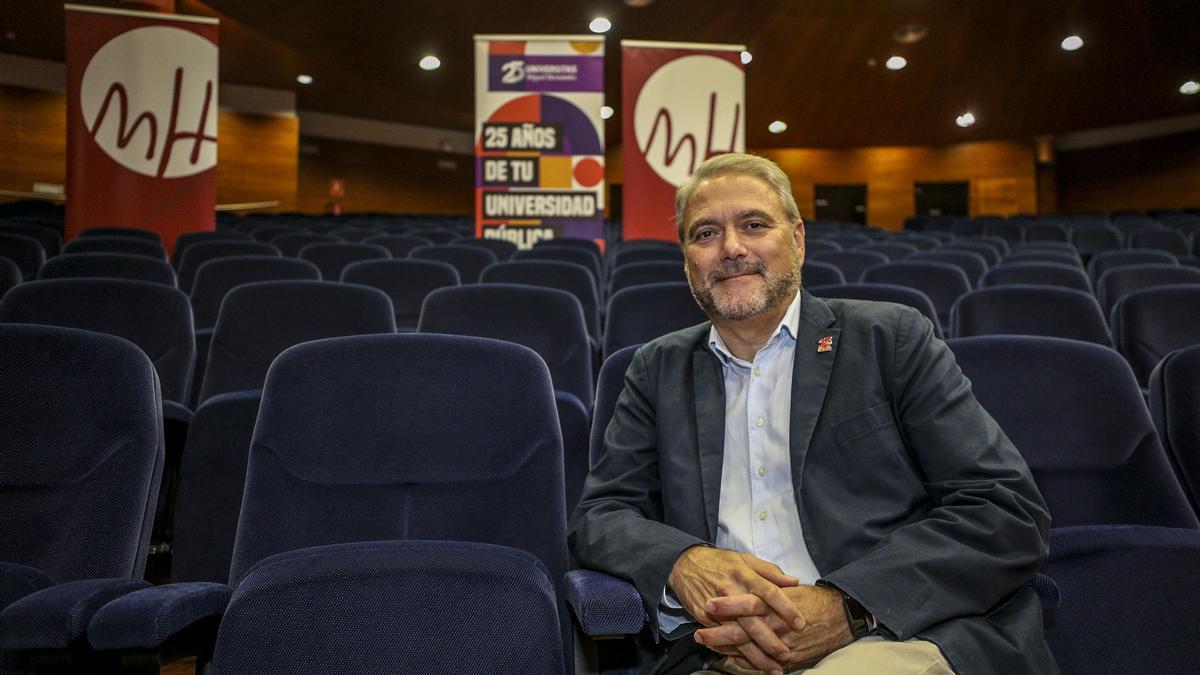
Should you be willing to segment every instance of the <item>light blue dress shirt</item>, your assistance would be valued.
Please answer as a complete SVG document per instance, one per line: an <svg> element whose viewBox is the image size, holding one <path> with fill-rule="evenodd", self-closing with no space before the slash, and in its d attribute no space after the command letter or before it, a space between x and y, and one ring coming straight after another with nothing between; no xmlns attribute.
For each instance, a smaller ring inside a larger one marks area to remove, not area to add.
<svg viewBox="0 0 1200 675"><path fill-rule="evenodd" d="M776 564L786 573L798 578L802 584L813 584L820 576L805 543L792 481L789 438L792 377L799 318L800 296L799 292L765 346L748 362L731 354L715 327L710 329L709 345L722 363L726 406L725 433L717 531L715 545L719 548L749 553ZM682 626L694 621L673 595L665 590L659 614L661 632L669 637Z"/></svg>

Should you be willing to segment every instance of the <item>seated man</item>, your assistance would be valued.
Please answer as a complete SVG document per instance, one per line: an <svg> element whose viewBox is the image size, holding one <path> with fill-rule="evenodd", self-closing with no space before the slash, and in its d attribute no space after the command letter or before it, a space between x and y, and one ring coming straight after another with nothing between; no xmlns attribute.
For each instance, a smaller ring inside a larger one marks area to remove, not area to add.
<svg viewBox="0 0 1200 675"><path fill-rule="evenodd" d="M919 311L890 303L818 299L799 288L805 233L786 175L772 161L750 155L729 154L710 158L678 190L675 209L689 284L711 321L649 342L635 354L605 437L605 453L590 473L572 524L571 547L581 564L631 581L644 598L658 652L654 673L792 671L809 667L815 673L1044 673L1058 670L1043 638L1040 602L1030 583L1044 560L1050 518L1025 462L993 419L980 407L951 353Z"/></svg>

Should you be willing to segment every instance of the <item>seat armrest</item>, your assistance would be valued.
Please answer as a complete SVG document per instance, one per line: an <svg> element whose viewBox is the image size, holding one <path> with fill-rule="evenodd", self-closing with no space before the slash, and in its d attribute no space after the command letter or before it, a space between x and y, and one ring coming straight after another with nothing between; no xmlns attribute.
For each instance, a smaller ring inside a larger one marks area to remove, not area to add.
<svg viewBox="0 0 1200 675"><path fill-rule="evenodd" d="M189 424L194 413L186 406L174 401L163 400L163 412L164 422L176 422L185 425Z"/></svg>
<svg viewBox="0 0 1200 675"><path fill-rule="evenodd" d="M193 625L208 619L218 619L224 613L233 590L225 584L206 582L187 582L152 587L121 597L106 605L94 615L88 630L88 638L93 650L149 650L158 649ZM215 621L212 637L215 641Z"/></svg>
<svg viewBox="0 0 1200 675"><path fill-rule="evenodd" d="M84 637L93 615L111 600L150 586L147 581L128 579L97 579L65 583L38 591L18 600L0 612L0 649L9 657L15 652L71 649L77 641Z"/></svg>
<svg viewBox="0 0 1200 675"><path fill-rule="evenodd" d="M1038 594L1041 606L1043 610L1053 609L1058 607L1062 604L1060 589L1056 582L1050 577L1039 572L1032 583L1034 590Z"/></svg>
<svg viewBox="0 0 1200 675"><path fill-rule="evenodd" d="M641 596L632 584L612 576L592 570L572 570L565 575L564 584L567 600L583 633L590 638L638 634L646 624L646 615Z"/></svg>
<svg viewBox="0 0 1200 675"><path fill-rule="evenodd" d="M47 574L39 569L15 563L0 562L0 611L16 600L38 591L54 585L53 579Z"/></svg>

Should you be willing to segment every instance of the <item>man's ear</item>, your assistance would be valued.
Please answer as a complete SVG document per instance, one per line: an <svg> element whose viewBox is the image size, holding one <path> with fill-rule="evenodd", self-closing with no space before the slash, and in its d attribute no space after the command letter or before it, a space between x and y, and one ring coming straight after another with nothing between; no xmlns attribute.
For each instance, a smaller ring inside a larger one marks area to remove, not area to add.
<svg viewBox="0 0 1200 675"><path fill-rule="evenodd" d="M794 226L794 234L797 246L803 248L806 234L805 230L805 226L802 218L798 218Z"/></svg>

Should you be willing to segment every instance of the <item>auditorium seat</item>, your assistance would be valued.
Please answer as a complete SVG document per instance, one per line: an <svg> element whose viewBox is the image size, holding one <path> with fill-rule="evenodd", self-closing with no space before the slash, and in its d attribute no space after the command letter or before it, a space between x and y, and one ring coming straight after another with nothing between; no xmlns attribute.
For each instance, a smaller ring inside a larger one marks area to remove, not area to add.
<svg viewBox="0 0 1200 675"><path fill-rule="evenodd" d="M577 247L547 244L527 250L519 251L513 255L512 260L554 260L579 264L585 266L591 271L599 289L604 278L604 272L601 259L591 250Z"/></svg>
<svg viewBox="0 0 1200 675"><path fill-rule="evenodd" d="M483 269L493 263L497 262L495 254L488 250L470 247L455 246L447 244L435 244L413 248L409 253L409 258L417 260L432 260L452 264L458 272L461 284L476 284ZM520 251L516 257L520 257Z"/></svg>
<svg viewBox="0 0 1200 675"><path fill-rule="evenodd" d="M972 287L976 286L988 267L987 260L979 254L971 251L963 250L948 250L941 248L920 253L908 259L915 262L922 262L926 261L950 264L959 267L966 275Z"/></svg>
<svg viewBox="0 0 1200 675"><path fill-rule="evenodd" d="M374 288L323 281L290 280L259 282L240 285L229 292L222 303L215 328L198 400L201 404L213 395L233 391L260 389L272 361L284 350L299 343L331 337L395 332L395 322L391 304L386 294Z"/></svg>
<svg viewBox="0 0 1200 675"><path fill-rule="evenodd" d="M920 251L916 247L905 243L885 240L883 241L876 241L856 247L855 250L860 251L871 251L880 253L886 256L889 261L896 261L906 259L914 255Z"/></svg>
<svg viewBox="0 0 1200 675"><path fill-rule="evenodd" d="M1161 440L1195 511L1200 515L1200 417L1197 413L1200 408L1200 344L1170 352L1156 367L1149 378L1149 407Z"/></svg>
<svg viewBox="0 0 1200 675"><path fill-rule="evenodd" d="M1169 464L1129 365L1113 349L1086 342L1046 337L1016 336L965 337L948 341L964 374L971 380L973 394L997 422L1028 463L1056 527L1098 524L1134 524L1190 528L1200 526Z"/></svg>
<svg viewBox="0 0 1200 675"><path fill-rule="evenodd" d="M864 283L879 283L899 285L917 289L929 297L937 312L938 320L944 332L948 334L951 308L956 300L971 290L972 285L966 274L961 268L947 263L919 261L901 261L872 267L863 272L861 279Z"/></svg>
<svg viewBox="0 0 1200 675"><path fill-rule="evenodd" d="M118 236L97 236L93 237L80 237L66 243L61 250L61 255L80 253L114 253L145 256L159 260L167 261L166 250L160 242L138 237Z"/></svg>
<svg viewBox="0 0 1200 675"><path fill-rule="evenodd" d="M173 267L178 271L184 253L189 247L195 244L216 241L248 241L252 239L248 235L232 230L221 230L217 231L208 231L188 232L180 234L176 240L170 261Z"/></svg>
<svg viewBox="0 0 1200 675"><path fill-rule="evenodd" d="M939 248L944 242L934 233L929 233L923 234L908 232L898 232L891 235L888 240L905 243L914 246L923 251ZM952 240L954 235L947 233L941 233L945 235L947 240Z"/></svg>
<svg viewBox="0 0 1200 675"><path fill-rule="evenodd" d="M318 243L335 243L342 241L333 235L319 234L308 232L297 232L288 227L285 233L278 234L270 238L269 243L279 249L282 256L292 258L297 258L301 249L308 245Z"/></svg>
<svg viewBox="0 0 1200 675"><path fill-rule="evenodd" d="M982 241L977 238L970 239L957 239L944 245L937 250L942 251L963 251L975 253L983 257L988 267L998 265L1003 254L993 242Z"/></svg>
<svg viewBox="0 0 1200 675"><path fill-rule="evenodd" d="M1024 224L1008 220L987 222L983 230L983 236L992 236L1001 238L1012 244L1023 242L1026 238L1026 233Z"/></svg>
<svg viewBox="0 0 1200 675"><path fill-rule="evenodd" d="M640 344L636 344L621 348L609 356L602 365L598 378L595 404L589 442L589 463L594 466L604 454L604 436L620 394L624 387L625 375Z"/></svg>
<svg viewBox="0 0 1200 675"><path fill-rule="evenodd" d="M582 308L576 296L562 290L512 284L494 283L442 288L431 292L424 302L417 332L474 336L512 342L529 347L547 363L555 388L574 394L589 411L593 403L592 353Z"/></svg>
<svg viewBox="0 0 1200 675"><path fill-rule="evenodd" d="M175 287L176 277L173 268L164 260L158 260L143 256L113 253L79 253L68 255L63 255L48 259L39 272L38 279L76 278L80 277L111 278L150 282Z"/></svg>
<svg viewBox="0 0 1200 675"><path fill-rule="evenodd" d="M1087 263L1092 257L1101 252L1123 248L1124 233L1111 224L1087 225L1076 224L1073 228L1071 242L1075 246L1084 262Z"/></svg>
<svg viewBox="0 0 1200 675"><path fill-rule="evenodd" d="M707 321L707 317L697 304L687 282L665 282L628 287L614 294L608 299L602 351L602 358L606 359L618 350L626 346L648 342L665 334Z"/></svg>
<svg viewBox="0 0 1200 675"><path fill-rule="evenodd" d="M601 335L598 294L593 277L589 269L582 265L560 261L523 259L498 262L485 267L479 278L480 283L518 284L563 290L579 299L590 338L598 346Z"/></svg>
<svg viewBox="0 0 1200 675"><path fill-rule="evenodd" d="M1119 300L1130 293L1147 288L1167 285L1186 284L1200 284L1200 269L1176 264L1149 263L1151 264L1126 265L1110 268L1099 277L1096 283L1096 293L1104 310L1107 314Z"/></svg>
<svg viewBox="0 0 1200 675"><path fill-rule="evenodd" d="M1178 256L1189 255L1191 251L1190 241L1188 237L1178 230L1161 227L1150 228L1131 231L1127 236L1127 246L1132 249L1145 249L1160 250Z"/></svg>
<svg viewBox="0 0 1200 675"><path fill-rule="evenodd" d="M497 261L503 262L511 259L518 249L517 245L511 242L499 239L469 238L464 238L452 241L451 245L456 246L463 246L480 248L491 251L496 257Z"/></svg>
<svg viewBox="0 0 1200 675"><path fill-rule="evenodd" d="M410 252L417 247L431 245L432 241L426 238L405 234L383 234L364 239L362 243L372 244L382 246L390 251L393 258L407 258Z"/></svg>
<svg viewBox="0 0 1200 675"><path fill-rule="evenodd" d="M1082 268L1082 262L1078 255L1072 251L1056 249L1021 249L1004 256L1000 264L1007 264L1031 262L1049 263L1071 265Z"/></svg>
<svg viewBox="0 0 1200 675"><path fill-rule="evenodd" d="M809 256L818 253L834 252L843 250L840 244L810 234L805 240L805 247L806 255Z"/></svg>
<svg viewBox="0 0 1200 675"><path fill-rule="evenodd" d="M289 233L296 232L295 228L280 224L263 224L249 230L249 235L256 241L265 242L269 242L278 237Z"/></svg>
<svg viewBox="0 0 1200 675"><path fill-rule="evenodd" d="M557 238L541 240L533 244L533 248L546 247L546 246L557 247L571 247L580 248L588 251L598 258L602 258L603 254L599 246L595 240L575 237L559 237Z"/></svg>
<svg viewBox="0 0 1200 675"><path fill-rule="evenodd" d="M982 244L989 246L998 256L1002 257L1010 252L1014 243L1002 237L990 235L978 235L958 239L955 243ZM995 264L990 257L989 264Z"/></svg>
<svg viewBox="0 0 1200 675"><path fill-rule="evenodd" d="M305 548L269 557L254 567L234 592L222 623L213 658L213 672L232 673L267 672L337 672L520 673L528 675L560 675L567 671L553 578L536 556L514 548L477 543L436 541L377 541Z"/></svg>
<svg viewBox="0 0 1200 675"><path fill-rule="evenodd" d="M980 281L980 287L990 287L1012 285L1033 285L1056 286L1092 293L1092 286L1086 273L1079 264L1064 264L1049 262L1006 262L985 272Z"/></svg>
<svg viewBox="0 0 1200 675"><path fill-rule="evenodd" d="M863 300L901 304L918 309L932 324L934 333L940 340L944 335L943 330L939 323L936 310L928 295L917 289L900 285L880 283L849 283L805 288L816 297Z"/></svg>
<svg viewBox="0 0 1200 675"><path fill-rule="evenodd" d="M629 263L612 269L610 275L608 296L627 287L651 283L686 281L683 264L677 261L648 261Z"/></svg>
<svg viewBox="0 0 1200 675"><path fill-rule="evenodd" d="M415 228L408 232L409 235L421 237L429 240L434 244L447 244L455 240L461 238L459 234L450 230L439 228Z"/></svg>
<svg viewBox="0 0 1200 675"><path fill-rule="evenodd" d="M1156 287L1130 293L1115 304L1110 315L1110 324L1116 348L1130 363L1139 383L1145 386L1153 369L1166 355L1175 350L1200 343L1200 286L1193 284Z"/></svg>
<svg viewBox="0 0 1200 675"><path fill-rule="evenodd" d="M412 332L416 330L422 306L427 295L436 289L460 284L458 271L451 264L434 260L391 259L387 260L371 260L352 263L343 270L341 282L374 287L386 293L392 301L397 330L401 332Z"/></svg>
<svg viewBox="0 0 1200 675"><path fill-rule="evenodd" d="M383 233L381 231L371 228L348 226L342 226L328 232L328 234L336 237L344 241L358 243L366 239Z"/></svg>
<svg viewBox="0 0 1200 675"><path fill-rule="evenodd" d="M178 287L186 293L190 293L196 272L203 263L218 258L251 255L281 256L280 250L271 244L253 241L219 240L199 242L190 245L182 256L178 269Z"/></svg>
<svg viewBox="0 0 1200 675"><path fill-rule="evenodd" d="M391 252L384 247L370 244L342 242L309 244L301 249L297 256L300 260L307 261L319 268L322 279L333 281L339 280L345 267L352 263L367 260L391 259Z"/></svg>
<svg viewBox="0 0 1200 675"><path fill-rule="evenodd" d="M989 335L1035 335L1087 341L1111 347L1112 343L1107 323L1099 305L1090 292L1056 286L1022 285L996 286L974 290L962 296L952 307L952 333L956 338Z"/></svg>
<svg viewBox="0 0 1200 675"><path fill-rule="evenodd" d="M212 329L216 324L221 304L228 292L239 285L255 282L296 279L321 280L321 274L317 267L310 262L291 258L257 255L246 255L217 258L203 263L196 271L190 297L196 330Z"/></svg>
<svg viewBox="0 0 1200 675"><path fill-rule="evenodd" d="M591 425L591 412L577 396L557 389L554 393L558 421L562 435L565 497L565 517L569 520L577 504L590 467L589 456L589 441Z"/></svg>
<svg viewBox="0 0 1200 675"><path fill-rule="evenodd" d="M846 281L852 283L860 281L863 271L870 267L887 263L889 258L877 252L853 250L844 250L835 252L817 253L807 256L806 260L830 264L841 270Z"/></svg>
<svg viewBox="0 0 1200 675"><path fill-rule="evenodd" d="M1195 582L1196 562L1200 557L1200 533L1193 530L1137 526L1093 526L1052 529L1049 543L1049 558L1041 570L1058 584L1062 604L1044 612L1045 636L1063 675L1094 675L1098 673L1154 673L1158 675L1189 675L1196 671L1195 643L1200 636L1200 614L1195 609L1200 600L1200 587Z"/></svg>
<svg viewBox="0 0 1200 675"><path fill-rule="evenodd" d="M823 235L824 239L838 244L845 250L853 249L865 244L871 243L874 241L870 236L860 233L841 231L835 231Z"/></svg>
<svg viewBox="0 0 1200 675"><path fill-rule="evenodd" d="M38 240L28 236L17 234L11 234L0 231L0 255L13 261L20 271L23 279L30 280L36 279L39 271L46 259L45 251Z"/></svg>
<svg viewBox="0 0 1200 675"><path fill-rule="evenodd" d="M23 280L20 268L9 258L0 255L0 299L2 299L5 293L10 289L23 282Z"/></svg>
<svg viewBox="0 0 1200 675"><path fill-rule="evenodd" d="M0 234L15 234L30 237L38 241L42 246L45 257L48 259L59 254L63 243L62 238L58 231L49 227L21 222L14 222L7 220L0 220Z"/></svg>
<svg viewBox="0 0 1200 675"><path fill-rule="evenodd" d="M845 278L841 270L834 265L809 259L804 262L801 273L804 287L812 287L839 284L845 283Z"/></svg>
<svg viewBox="0 0 1200 675"><path fill-rule="evenodd" d="M155 242L161 245L163 243L161 237L157 232L145 229L125 227L97 227L93 228L86 228L80 232L79 237L107 237L111 236L135 238Z"/></svg>
<svg viewBox="0 0 1200 675"><path fill-rule="evenodd" d="M1088 262L1087 271L1094 285L1102 275L1110 269L1121 266L1148 264L1178 264L1175 256L1164 251L1159 251L1148 249L1124 249L1098 253Z"/></svg>
<svg viewBox="0 0 1200 675"><path fill-rule="evenodd" d="M1063 222L1051 221L1037 219L1025 224L1025 242L1068 242L1070 238L1070 226Z"/></svg>
<svg viewBox="0 0 1200 675"><path fill-rule="evenodd" d="M142 581L164 457L159 385L153 364L137 346L123 339L94 332L48 326L0 325L0 408L7 418L21 422L5 426L5 451L0 454L0 491L4 496L4 516L0 520L0 620L0 653L19 660L6 665L19 668L24 665L16 652L57 647L58 667L89 672L78 647L93 611L111 595L150 585ZM55 662L42 650L44 662Z"/></svg>

